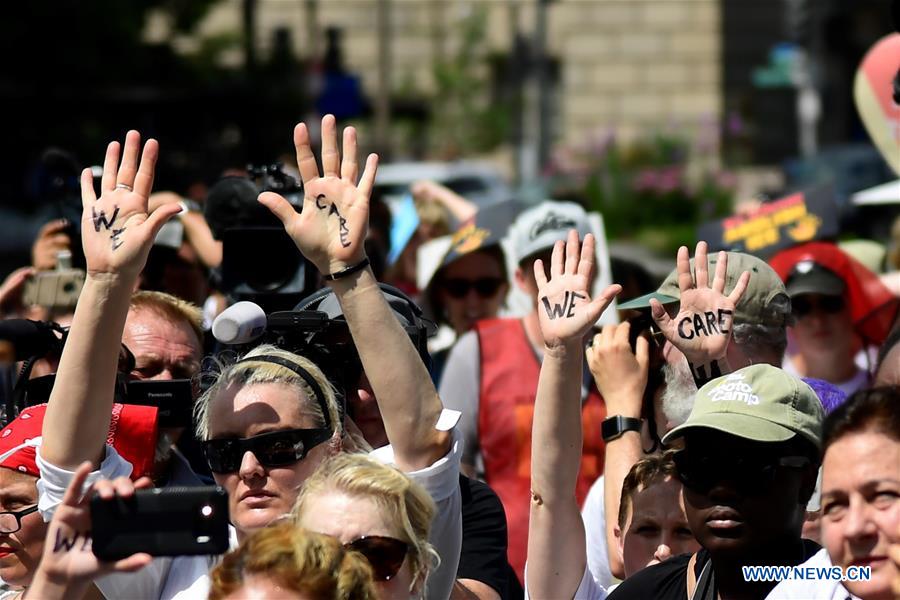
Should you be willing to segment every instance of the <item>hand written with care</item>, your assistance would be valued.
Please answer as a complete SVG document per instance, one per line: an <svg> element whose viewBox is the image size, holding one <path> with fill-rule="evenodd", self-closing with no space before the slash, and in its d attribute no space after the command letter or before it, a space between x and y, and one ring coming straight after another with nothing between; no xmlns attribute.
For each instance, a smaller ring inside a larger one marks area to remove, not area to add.
<svg viewBox="0 0 900 600"><path fill-rule="evenodd" d="M559 347L569 344L581 345L583 338L617 294L621 291L621 286L615 284L607 287L599 297L591 300L589 291L594 260L594 237L589 233L580 246L576 230L571 230L566 241L558 241L554 246L551 258L549 282L547 279L542 261L537 259L534 264L534 275L538 287L537 306L541 331L547 348Z"/></svg>
<svg viewBox="0 0 900 600"><path fill-rule="evenodd" d="M357 184L358 175L356 130L351 127L345 128L343 134L343 161L337 146L337 135L335 118L327 114L322 121L322 155L323 175L319 174L318 167L310 145L309 133L305 124L301 123L294 128L294 140L299 170L304 186L303 212L298 213L288 201L277 193L267 192L260 195L259 200L281 220L287 232L304 255L324 274L333 273L356 264L365 258L364 242L368 227L369 201L377 168L378 158L376 154L369 154L362 176Z"/></svg>
<svg viewBox="0 0 900 600"><path fill-rule="evenodd" d="M695 260L695 277L691 274L688 248L682 246L678 252L676 265L680 292L679 312L674 318L670 317L661 303L654 299L650 301L653 317L668 341L681 351L690 363L697 365L707 364L725 357L730 338L735 307L746 290L750 276L749 272L742 273L733 290L727 297L724 293L727 265L727 252L719 252L714 279L710 288L708 280L707 244L701 241L696 245Z"/></svg>
<svg viewBox="0 0 900 600"><path fill-rule="evenodd" d="M148 201L152 187L159 147L155 139L147 140L138 162L141 145L140 133L132 130L128 132L120 164L120 144L112 141L107 148L100 188L101 196L96 198L91 169L85 169L81 175L81 187L83 210L81 229L88 274L126 274L136 277L145 264L150 248L159 230L166 221L180 211L179 205L163 206L149 214Z"/></svg>

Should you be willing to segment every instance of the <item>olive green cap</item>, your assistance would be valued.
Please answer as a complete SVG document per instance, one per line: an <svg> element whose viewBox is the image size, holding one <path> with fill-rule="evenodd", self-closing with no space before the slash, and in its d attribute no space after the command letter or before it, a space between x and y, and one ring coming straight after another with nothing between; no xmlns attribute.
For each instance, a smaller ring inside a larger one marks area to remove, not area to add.
<svg viewBox="0 0 900 600"><path fill-rule="evenodd" d="M737 305L734 316L734 323L745 323L780 326L787 324L790 314L790 301L781 278L766 262L752 255L736 252L727 252L727 265L724 294L728 295L732 292L742 273L746 271L750 271L750 278L746 291ZM656 299L664 305L680 301L677 268L667 276L656 292L639 297L618 305L619 310L649 308L651 299ZM709 253L708 258L709 283L712 284L719 253ZM691 271L694 275L694 259L691 259Z"/></svg>
<svg viewBox="0 0 900 600"><path fill-rule="evenodd" d="M784 442L796 435L801 435L820 449L824 411L819 398L807 384L779 368L766 364L760 364L747 367L708 382L697 392L691 413L686 422L669 432L662 440L666 444L682 436L689 430L701 428L712 429L758 442Z"/></svg>

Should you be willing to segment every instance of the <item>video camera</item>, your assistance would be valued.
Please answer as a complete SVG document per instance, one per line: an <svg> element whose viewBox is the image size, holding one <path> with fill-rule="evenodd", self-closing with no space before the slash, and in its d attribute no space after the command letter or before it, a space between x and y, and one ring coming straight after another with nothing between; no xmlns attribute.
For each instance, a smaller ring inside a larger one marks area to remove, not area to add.
<svg viewBox="0 0 900 600"><path fill-rule="evenodd" d="M30 378L35 363L44 357L53 362L58 362L67 338L68 330L55 323L20 319L0 320L0 362L23 362L14 387L6 396L3 408L2 425L6 425L27 407L47 402L55 382L56 373ZM135 367L134 355L123 344L120 352L114 402L158 407L158 426L162 428L191 427L194 391L192 381L188 379L161 381L128 381L127 376Z"/></svg>
<svg viewBox="0 0 900 600"><path fill-rule="evenodd" d="M331 289L324 288L307 297L289 311L277 311L267 314L260 306L250 302L240 302L223 311L214 321L212 331L215 338L221 343L231 346L240 356L260 344L270 344L308 358L318 366L337 390L342 402L342 409L346 411L346 397L355 392L362 370L362 365L339 303ZM427 339L436 332L436 324L424 318L421 308L400 290L381 282L381 291L395 315L429 369L431 360L427 350Z"/></svg>
<svg viewBox="0 0 900 600"><path fill-rule="evenodd" d="M220 285L230 302L251 301L270 311L288 310L317 287L318 275L316 269L301 254L279 220L256 200L261 192L272 191L281 194L298 210L302 210L302 185L278 164L261 166L248 166L248 177L229 176L222 179L211 188L205 206L205 216L215 238L223 242L223 257L220 269L221 280Z"/></svg>

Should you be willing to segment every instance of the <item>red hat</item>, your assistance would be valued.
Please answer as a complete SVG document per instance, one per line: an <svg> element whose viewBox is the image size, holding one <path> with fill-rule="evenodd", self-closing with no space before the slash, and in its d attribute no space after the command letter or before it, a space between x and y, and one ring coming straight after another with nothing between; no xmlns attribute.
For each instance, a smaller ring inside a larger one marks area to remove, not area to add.
<svg viewBox="0 0 900 600"><path fill-rule="evenodd" d="M770 259L770 264L783 281L787 281L799 263L807 261L830 270L845 283L844 296L849 306L855 330L868 344L881 345L891 330L898 313L899 299L882 283L877 275L832 243L822 242L811 242L781 251Z"/></svg>
<svg viewBox="0 0 900 600"><path fill-rule="evenodd" d="M154 461L157 438L157 407L118 404L113 404L109 430L107 435L106 444L114 447L120 455L133 465L131 478L135 479L151 473ZM40 473L36 464L36 448L40 445L42 426L47 404L41 404L24 409L16 418L0 431L0 466L38 477Z"/></svg>

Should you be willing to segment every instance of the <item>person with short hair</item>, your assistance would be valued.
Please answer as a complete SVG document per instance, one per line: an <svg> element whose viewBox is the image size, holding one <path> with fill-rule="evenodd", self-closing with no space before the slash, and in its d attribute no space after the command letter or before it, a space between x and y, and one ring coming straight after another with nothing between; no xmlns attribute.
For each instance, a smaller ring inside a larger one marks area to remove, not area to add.
<svg viewBox="0 0 900 600"><path fill-rule="evenodd" d="M892 582L900 573L888 556L891 544L900 544L900 409L900 387L881 387L857 392L825 418L823 437L823 452L821 536L824 548L800 567L824 569L839 566L847 581L825 580L786 580L773 589L768 598L775 600L801 599L806 600L893 600ZM847 570L851 568L871 568L870 578L855 577Z"/></svg>
<svg viewBox="0 0 900 600"><path fill-rule="evenodd" d="M684 491L685 510L691 529L703 549L692 555L679 556L642 570L628 578L609 596L613 599L648 598L667 600L731 598L764 599L776 582L747 580L743 566L794 566L802 563L819 550L816 544L800 539L807 503L815 488L824 413L820 402L809 386L772 365L753 365L712 380L698 391L690 417L685 423L669 432L663 441L668 444L683 438L684 447L673 456Z"/></svg>
<svg viewBox="0 0 900 600"><path fill-rule="evenodd" d="M623 483L619 514L617 519L616 532L619 543L617 549L624 567L626 578L643 568L666 560L677 555L696 552L699 548L686 519L682 494L682 485L677 476L677 471L673 457L676 450L669 450L662 453L650 455L635 463Z"/></svg>
<svg viewBox="0 0 900 600"><path fill-rule="evenodd" d="M372 567L364 557L331 536L313 533L286 522L272 525L249 536L238 548L227 554L211 573L211 587L208 600L236 600L240 598L276 598L300 600L306 598L339 598L349 600L377 600L379 595L372 577Z"/></svg>

